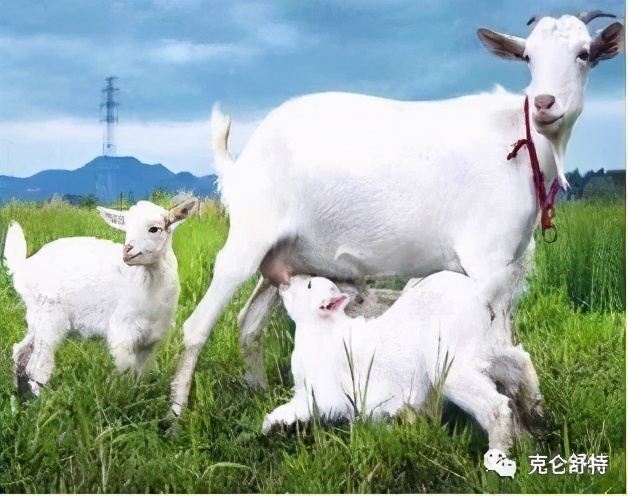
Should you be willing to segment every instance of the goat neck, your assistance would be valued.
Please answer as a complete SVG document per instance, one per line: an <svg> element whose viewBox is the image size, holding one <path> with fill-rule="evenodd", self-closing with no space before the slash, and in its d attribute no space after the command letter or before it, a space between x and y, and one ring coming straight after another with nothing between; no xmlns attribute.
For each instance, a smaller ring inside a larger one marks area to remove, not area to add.
<svg viewBox="0 0 628 496"><path fill-rule="evenodd" d="M523 116L521 119L521 112L517 110L517 115L523 123L521 134L524 137L513 143L512 151L505 157L510 160L517 156L521 148L525 146L527 149L527 156L534 175L535 161L538 162L538 166L543 176L543 185L546 192L550 189L558 177L558 183L561 183L560 174L564 152L564 146L561 154L557 154L557 150L551 139L546 138L546 136L536 131L530 120L529 103L529 97L525 97L523 107Z"/></svg>
<svg viewBox="0 0 628 496"><path fill-rule="evenodd" d="M351 332L352 324L352 319L344 314L335 316L331 318L321 319L314 321L297 323L295 337L295 345L307 347L314 341L319 342L320 340L329 344L347 338Z"/></svg>
<svg viewBox="0 0 628 496"><path fill-rule="evenodd" d="M141 283L148 286L155 285L160 285L166 281L170 281L178 277L178 262L171 246L166 246L159 255L155 263L151 264L129 266L131 277Z"/></svg>

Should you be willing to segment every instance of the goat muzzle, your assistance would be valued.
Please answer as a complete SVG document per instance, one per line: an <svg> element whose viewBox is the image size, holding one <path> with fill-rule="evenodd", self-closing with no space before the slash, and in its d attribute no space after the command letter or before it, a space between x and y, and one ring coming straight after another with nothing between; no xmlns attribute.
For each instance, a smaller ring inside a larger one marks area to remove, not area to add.
<svg viewBox="0 0 628 496"><path fill-rule="evenodd" d="M534 104L537 111L546 110L550 109L554 105L555 101L555 96L544 94L546 95L539 95L534 98Z"/></svg>

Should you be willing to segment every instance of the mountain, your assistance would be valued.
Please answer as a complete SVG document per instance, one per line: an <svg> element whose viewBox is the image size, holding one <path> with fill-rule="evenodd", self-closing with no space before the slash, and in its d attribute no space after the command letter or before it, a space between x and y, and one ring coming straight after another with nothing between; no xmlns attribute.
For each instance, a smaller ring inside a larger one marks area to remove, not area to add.
<svg viewBox="0 0 628 496"><path fill-rule="evenodd" d="M192 191L198 196L215 196L216 192L215 181L217 176L213 175L198 177L186 172L175 174L161 164L147 165L132 157L115 157L99 156L82 167L72 171L62 170L45 170L27 178L19 178L0 175L0 204L8 202L13 198L26 201L47 199L56 193L60 195L82 195L95 194L101 202L112 201L122 193L125 197L131 194L136 200L148 197L155 188L163 188L173 193L181 189Z"/></svg>

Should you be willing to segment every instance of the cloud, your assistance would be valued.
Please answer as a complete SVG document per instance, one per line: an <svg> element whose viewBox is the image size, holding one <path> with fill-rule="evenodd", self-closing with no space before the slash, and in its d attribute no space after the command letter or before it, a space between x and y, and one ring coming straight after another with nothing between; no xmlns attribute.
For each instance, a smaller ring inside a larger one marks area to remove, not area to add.
<svg viewBox="0 0 628 496"><path fill-rule="evenodd" d="M187 171L199 176L209 174L215 171L211 149L209 118L209 114L206 120L182 122L155 122L147 124L137 123L131 123L120 126L117 134L118 138L118 155L131 155L147 163L162 163L174 172ZM256 117L243 119L235 117L232 123L232 129L229 140L229 148L233 156L237 156L242 150L253 132L262 120Z"/></svg>
<svg viewBox="0 0 628 496"><path fill-rule="evenodd" d="M50 168L76 169L102 153L103 127L92 120L68 118L18 123L0 121L0 174L26 177L40 170ZM188 121L156 121L145 123L136 121L120 123L116 130L118 156L134 156L146 163L161 163L174 172L188 171L199 176L215 172L210 144L209 110L203 119ZM569 144L566 159L567 170L578 168L582 171L601 168L616 169L625 168L625 140L626 126L623 99L601 98L590 98L586 103L584 112L577 122ZM229 143L232 156L239 155L254 131L259 125L270 109L251 112L236 111L232 114L233 120ZM232 109L225 106L224 111L231 113Z"/></svg>
<svg viewBox="0 0 628 496"><path fill-rule="evenodd" d="M68 118L16 123L12 122L0 122L0 175L27 177L43 169L76 169L102 153L103 127L91 120ZM147 164L161 163L174 172L187 171L199 176L210 174L214 171L210 140L209 114L205 120L178 122L157 121L149 123L131 122L121 124L116 128L117 156L134 156ZM266 112L255 115L234 116L229 146L233 156L237 156L243 149L250 136L260 123Z"/></svg>
<svg viewBox="0 0 628 496"><path fill-rule="evenodd" d="M252 47L241 46L236 44L224 43L195 43L188 41L165 39L160 41L158 46L149 50L150 58L157 63L166 63L181 64L202 62L208 59L226 57L248 58L255 54L257 50Z"/></svg>
<svg viewBox="0 0 628 496"><path fill-rule="evenodd" d="M203 0L152 0L156 8L170 12L170 11L183 9L186 10L194 10L198 8L202 5Z"/></svg>
<svg viewBox="0 0 628 496"><path fill-rule="evenodd" d="M626 110L626 100L622 97L617 98L599 97L595 97L591 98L585 98L585 103L583 113L586 116L594 116L602 118L609 116L625 116Z"/></svg>
<svg viewBox="0 0 628 496"><path fill-rule="evenodd" d="M16 60L20 60L44 53L53 53L58 56L67 57L71 57L84 56L89 49L89 45L86 40L49 34L37 34L29 36L9 35L0 35L0 51L4 59L10 58Z"/></svg>
<svg viewBox="0 0 628 496"><path fill-rule="evenodd" d="M288 19L281 9L279 4L273 4L254 2L234 2L230 4L228 15L233 23L243 29L242 36L250 45L274 51L278 50L282 51L301 50L314 46L320 43L323 37L319 32L306 26L295 23L293 19Z"/></svg>
<svg viewBox="0 0 628 496"><path fill-rule="evenodd" d="M16 174L40 166L78 167L101 152L101 130L98 123L100 94L106 76L117 75L120 89L119 153L135 153L144 161L162 162L169 167L191 168L197 174L211 167L207 126L211 105L218 99L235 118L232 146L239 146L238 128L247 129L267 110L294 96L321 91L344 90L406 100L439 99L490 90L496 83L518 93L530 82L526 65L502 61L486 52L474 33L480 25L524 37L529 30L525 23L532 13L545 12L553 15L598 7L624 14L624 2L603 0L609 5L599 7L594 0L556 0L548 9L546 0L515 3L503 0L420 2L401 0L319 0L312 2L241 0L234 2L194 0L174 0L83 2L79 0L41 0L37 2L7 2L0 11L0 169L10 165ZM623 162L625 137L614 134L616 129L625 130L624 57L598 65L591 75L584 109L569 147L570 163ZM604 150L585 160L599 145L592 138L604 140ZM607 19L593 21L591 31L606 24ZM602 155L613 149L614 156ZM92 137L83 136L83 127Z"/></svg>
<svg viewBox="0 0 628 496"><path fill-rule="evenodd" d="M567 150L565 161L567 172L577 168L582 172L587 170L610 169L621 169L626 167L626 127L625 98L620 98L595 97L586 99L584 109L574 127Z"/></svg>
<svg viewBox="0 0 628 496"><path fill-rule="evenodd" d="M293 48L297 47L302 40L302 36L295 27L282 23L273 23L262 25L256 32L257 37L264 45L271 47L286 47Z"/></svg>
<svg viewBox="0 0 628 496"><path fill-rule="evenodd" d="M95 129L87 123L67 118L33 122L0 122L0 174L22 177L26 177L44 169L73 169L86 163L98 154L98 143L100 135L99 127Z"/></svg>

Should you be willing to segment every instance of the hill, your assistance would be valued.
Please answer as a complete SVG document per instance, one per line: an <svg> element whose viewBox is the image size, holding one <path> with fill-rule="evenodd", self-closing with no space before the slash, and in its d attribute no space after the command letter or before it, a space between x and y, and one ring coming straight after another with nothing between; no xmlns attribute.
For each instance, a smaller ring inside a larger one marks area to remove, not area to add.
<svg viewBox="0 0 628 496"><path fill-rule="evenodd" d="M99 156L77 170L45 170L26 178L20 178L0 175L0 204L8 202L13 198L26 201L47 199L56 193L62 196L67 195L85 196L91 193L104 202L110 201L122 194L139 199L147 197L155 188L162 188L175 193L178 189L193 190L197 196L214 196L216 192L215 181L216 175L197 177L188 172L174 173L161 164L148 165L133 157L115 157Z"/></svg>

